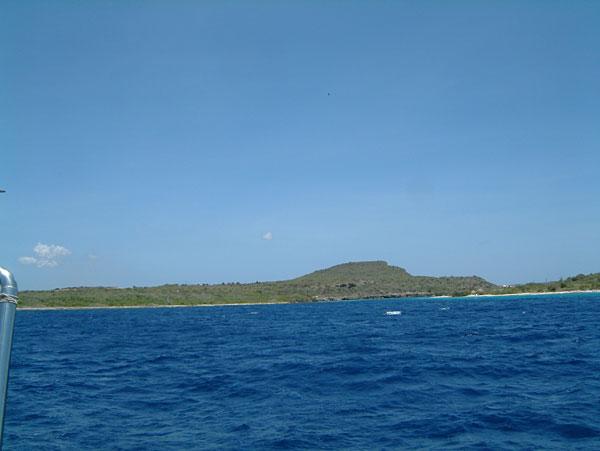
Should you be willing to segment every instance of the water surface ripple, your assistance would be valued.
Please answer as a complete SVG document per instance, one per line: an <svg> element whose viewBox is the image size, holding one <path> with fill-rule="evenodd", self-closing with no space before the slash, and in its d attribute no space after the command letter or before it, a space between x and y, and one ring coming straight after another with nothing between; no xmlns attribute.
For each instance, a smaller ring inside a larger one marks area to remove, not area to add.
<svg viewBox="0 0 600 451"><path fill-rule="evenodd" d="M227 307L59 311L18 311L5 430L5 450L157 449L415 449L600 449L600 294L573 294L516 298L407 299L306 304Z"/></svg>

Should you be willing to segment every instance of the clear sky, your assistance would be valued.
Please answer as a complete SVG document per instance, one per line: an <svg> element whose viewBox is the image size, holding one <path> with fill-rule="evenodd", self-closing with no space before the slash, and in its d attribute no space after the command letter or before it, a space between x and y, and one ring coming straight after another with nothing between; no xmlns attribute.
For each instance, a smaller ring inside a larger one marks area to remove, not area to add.
<svg viewBox="0 0 600 451"><path fill-rule="evenodd" d="M8 191L0 196L0 264L14 270L22 289L88 285L119 286L284 279L346 261L382 259L418 275L480 275L496 283L523 282L600 271L600 2L596 1L197 1L2 1L0 9L0 186Z"/></svg>

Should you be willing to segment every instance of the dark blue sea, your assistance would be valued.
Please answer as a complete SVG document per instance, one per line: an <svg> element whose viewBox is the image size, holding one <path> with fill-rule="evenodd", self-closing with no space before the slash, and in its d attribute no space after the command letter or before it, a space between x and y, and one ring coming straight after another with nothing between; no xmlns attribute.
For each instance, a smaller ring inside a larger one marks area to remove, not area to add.
<svg viewBox="0 0 600 451"><path fill-rule="evenodd" d="M434 299L400 299L283 305L57 311L19 311L16 325L5 434L5 450L152 450L231 449L238 450L323 449L600 449L600 294L573 294L523 297Z"/></svg>

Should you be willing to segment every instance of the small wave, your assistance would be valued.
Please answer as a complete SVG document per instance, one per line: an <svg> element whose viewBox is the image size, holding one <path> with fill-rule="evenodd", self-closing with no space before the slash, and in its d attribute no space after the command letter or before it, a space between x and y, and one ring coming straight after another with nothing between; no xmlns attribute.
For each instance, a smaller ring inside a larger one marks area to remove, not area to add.
<svg viewBox="0 0 600 451"><path fill-rule="evenodd" d="M247 423L244 423L234 426L230 429L232 433L233 432L247 432L251 430L251 428Z"/></svg>
<svg viewBox="0 0 600 451"><path fill-rule="evenodd" d="M600 432L597 430L584 424L557 424L555 427L556 431L562 436L566 438L574 438L576 439L597 437L600 436Z"/></svg>
<svg viewBox="0 0 600 451"><path fill-rule="evenodd" d="M400 315L403 313L400 311L395 310L393 311L386 311L385 313L386 315L395 316Z"/></svg>

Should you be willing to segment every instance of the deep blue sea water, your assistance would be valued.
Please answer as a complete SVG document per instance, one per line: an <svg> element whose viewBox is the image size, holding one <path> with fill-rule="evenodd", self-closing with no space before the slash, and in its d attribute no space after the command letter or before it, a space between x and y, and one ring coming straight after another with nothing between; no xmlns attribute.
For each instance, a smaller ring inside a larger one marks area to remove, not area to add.
<svg viewBox="0 0 600 451"><path fill-rule="evenodd" d="M19 311L16 325L5 435L5 450L153 449L160 450L203 449L533 449L600 449L600 295L574 294L515 298L409 299L259 306L60 311ZM402 315L385 315L389 311L401 311Z"/></svg>

